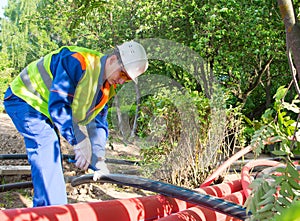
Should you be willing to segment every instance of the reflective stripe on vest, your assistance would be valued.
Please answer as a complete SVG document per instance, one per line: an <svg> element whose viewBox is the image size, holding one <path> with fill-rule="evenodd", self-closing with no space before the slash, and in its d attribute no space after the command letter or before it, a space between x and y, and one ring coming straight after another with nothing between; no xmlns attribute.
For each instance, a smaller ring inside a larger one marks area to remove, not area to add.
<svg viewBox="0 0 300 221"><path fill-rule="evenodd" d="M44 67L44 60L43 58L39 60L31 63L22 71L18 77L14 79L10 86L14 94L18 96L24 100L30 105L37 110L45 115L50 118L48 110L48 102L49 92L48 85L50 89L52 82L52 74L51 77ZM29 72L34 74L29 75Z"/></svg>
<svg viewBox="0 0 300 221"><path fill-rule="evenodd" d="M40 73L44 83L45 83L46 86L48 90L50 90L52 83L52 77L53 79L52 74L50 78L50 76L45 68L44 63L44 58L43 58L37 63L37 67L39 71L39 73Z"/></svg>
<svg viewBox="0 0 300 221"><path fill-rule="evenodd" d="M44 58L42 58L36 63L39 72L43 81L43 82L46 86L49 91L52 84L52 79L47 72L43 64L44 60ZM20 74L20 76L23 82L26 86L28 90L35 94L35 95L40 97L40 96L31 83L31 81L30 81L27 68L25 68Z"/></svg>

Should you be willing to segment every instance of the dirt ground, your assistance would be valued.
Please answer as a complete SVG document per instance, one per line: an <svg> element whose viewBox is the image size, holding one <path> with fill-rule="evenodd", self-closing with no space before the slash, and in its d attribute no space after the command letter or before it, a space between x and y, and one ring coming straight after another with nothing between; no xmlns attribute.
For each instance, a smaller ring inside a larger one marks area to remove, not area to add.
<svg viewBox="0 0 300 221"><path fill-rule="evenodd" d="M69 203L99 201L115 199L129 198L154 194L145 191L130 187L120 186L113 184L105 183L107 184L84 184L73 188L68 182L66 185ZM0 113L0 154L10 154L25 153L25 149L23 139L19 133L16 130L7 114ZM26 189L13 190L6 192L0 192L0 209L17 208L32 207L32 198L33 192L32 188L24 188ZM110 142L107 146L107 158L114 159L139 159L139 147L135 145L131 144L124 145L122 142ZM136 175L139 173L139 167L137 166L117 164L108 164L111 173L133 174ZM5 184L24 181L31 181L30 174L24 174L22 175L0 175L1 185ZM85 173L79 170L72 164L64 162L64 173L65 177L82 175ZM0 166L7 165L28 165L27 160L0 160ZM63 154L73 154L72 148L66 141L62 140L62 148Z"/></svg>

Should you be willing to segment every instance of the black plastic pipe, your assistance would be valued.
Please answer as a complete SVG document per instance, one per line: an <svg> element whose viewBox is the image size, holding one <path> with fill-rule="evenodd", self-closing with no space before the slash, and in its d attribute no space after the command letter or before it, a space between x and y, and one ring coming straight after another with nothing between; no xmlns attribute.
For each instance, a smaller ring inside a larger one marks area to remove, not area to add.
<svg viewBox="0 0 300 221"><path fill-rule="evenodd" d="M5 192L16 189L28 188L32 188L33 186L32 181L28 181L26 182L20 182L5 184L0 185L0 192Z"/></svg>
<svg viewBox="0 0 300 221"><path fill-rule="evenodd" d="M117 174L109 174L101 176L97 182L104 183L110 183L122 185L129 186L150 191L164 195L182 200L197 205L202 206L215 211L237 218L243 220L248 219L252 212L247 213L245 208L240 205L212 196L203 194L189 189L166 183L136 176L125 175ZM88 175L84 175L73 179L71 183L72 187L87 183L94 183L93 178L93 173Z"/></svg>
<svg viewBox="0 0 300 221"><path fill-rule="evenodd" d="M4 184L0 185L0 192L5 192L18 189L29 188L33 188L33 184L32 181L25 181L23 182L19 182ZM71 183L71 182L74 178L78 178L78 176L65 176L65 182L67 183Z"/></svg>
<svg viewBox="0 0 300 221"><path fill-rule="evenodd" d="M27 155L25 154L0 154L0 160L20 160L24 159L27 160ZM114 159L108 158L104 161L107 163L115 164L132 165L140 165L140 162L138 161L134 161L126 160ZM74 155L67 154L63 154L63 158L64 160L76 158L75 157Z"/></svg>

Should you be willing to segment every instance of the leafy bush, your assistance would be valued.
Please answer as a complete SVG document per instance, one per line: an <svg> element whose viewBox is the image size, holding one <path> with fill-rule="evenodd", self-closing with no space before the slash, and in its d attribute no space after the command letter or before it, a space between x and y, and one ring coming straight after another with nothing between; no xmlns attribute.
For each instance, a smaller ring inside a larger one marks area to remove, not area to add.
<svg viewBox="0 0 300 221"><path fill-rule="evenodd" d="M250 184L250 188L252 188L252 193L247 199L246 203L248 210L252 210L253 215L250 220L270 220L277 215L282 214L284 209L289 207L293 204L299 200L300 180L299 174L295 166L291 162L287 162L287 166L284 168L280 167L274 171L281 174L277 175L268 174L261 178L256 179Z"/></svg>
<svg viewBox="0 0 300 221"><path fill-rule="evenodd" d="M262 151L265 151L265 142L278 142L270 152L276 156L282 157L283 161L287 166L283 168L281 167L276 170L277 174L268 174L261 178L254 180L250 186L252 191L246 202L247 209L252 211L253 215L250 220L271 220L278 215L283 214L284 209L288 208L299 200L300 192L300 178L299 173L291 158L294 154L294 152L299 150L299 129L298 122L292 119L292 116L300 113L300 109L296 104L300 102L296 97L291 103L285 102L284 98L287 93L288 89L284 87L280 87L274 97L275 99L274 107L266 110L260 121L256 121L253 125L260 125L260 128L255 131L250 144L255 147L254 151L257 157Z"/></svg>
<svg viewBox="0 0 300 221"><path fill-rule="evenodd" d="M198 186L207 176L209 172L208 167L216 161L205 156L216 151L208 151L206 143L210 138L207 137L210 124L210 105L209 101L203 94L196 92L183 93L175 89L172 90L162 90L154 95L150 96L142 102L139 121L138 134L144 141L141 151L144 161L144 172L149 176L154 176L155 179L160 179L175 184L193 187ZM210 157L215 157L213 153Z"/></svg>
<svg viewBox="0 0 300 221"><path fill-rule="evenodd" d="M256 129L256 130L251 141L251 145L256 147L254 151L258 155L265 151L265 146L263 141L267 141L274 142L278 140L281 141L280 145L276 145L274 150L271 151L273 155L286 156L288 157L293 156L293 152L298 151L300 146L299 147L299 142L295 142L296 140L300 140L298 128L300 126L297 121L292 118L297 114L300 113L300 109L297 105L300 101L297 97L289 103L284 101L284 97L286 94L288 89L284 87L279 87L274 97L275 99L273 108L268 108L262 116L260 121L254 121L253 125Z"/></svg>

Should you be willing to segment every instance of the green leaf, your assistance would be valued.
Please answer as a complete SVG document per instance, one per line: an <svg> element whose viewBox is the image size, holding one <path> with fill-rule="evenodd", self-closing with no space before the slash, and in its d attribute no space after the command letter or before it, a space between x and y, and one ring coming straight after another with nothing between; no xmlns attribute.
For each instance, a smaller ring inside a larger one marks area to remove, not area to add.
<svg viewBox="0 0 300 221"><path fill-rule="evenodd" d="M273 206L273 201L271 202L270 203L265 205L266 204L263 204L264 206L256 212L260 213L263 213L268 211L272 211L272 209L274 205Z"/></svg>
<svg viewBox="0 0 300 221"><path fill-rule="evenodd" d="M265 199L259 202L258 205L259 206L263 206L274 202L275 201L275 197L272 195L269 196Z"/></svg>
<svg viewBox="0 0 300 221"><path fill-rule="evenodd" d="M286 86L280 86L277 90L277 91L274 97L276 101L280 101L285 95L288 89L286 88L284 87Z"/></svg>
<svg viewBox="0 0 300 221"><path fill-rule="evenodd" d="M291 187L287 182L283 182L281 188L280 193L282 193L282 195L287 194L289 195L287 196L294 196L294 193Z"/></svg>
<svg viewBox="0 0 300 221"><path fill-rule="evenodd" d="M300 186L298 182L296 182L294 178L288 177L288 181L292 188L294 188L296 190L300 190Z"/></svg>
<svg viewBox="0 0 300 221"><path fill-rule="evenodd" d="M278 211L276 212L282 213L282 212L284 209L285 208L278 204L280 203L276 202L274 205L275 209L272 211Z"/></svg>
<svg viewBox="0 0 300 221"><path fill-rule="evenodd" d="M276 150L275 151L271 151L272 154L279 156L284 156L288 154L284 151Z"/></svg>
<svg viewBox="0 0 300 221"><path fill-rule="evenodd" d="M299 173L296 168L289 163L288 163L287 167L287 171L291 174L292 178L297 179L299 182Z"/></svg>
<svg viewBox="0 0 300 221"><path fill-rule="evenodd" d="M292 203L284 197L281 196L277 198L277 201L281 203L282 205L282 206L286 207L290 205Z"/></svg>
<svg viewBox="0 0 300 221"><path fill-rule="evenodd" d="M286 171L286 168L284 167L278 167L277 169L276 167L276 172L283 173L287 172Z"/></svg>

